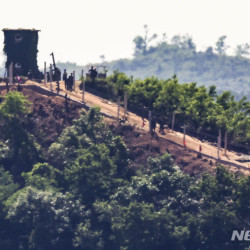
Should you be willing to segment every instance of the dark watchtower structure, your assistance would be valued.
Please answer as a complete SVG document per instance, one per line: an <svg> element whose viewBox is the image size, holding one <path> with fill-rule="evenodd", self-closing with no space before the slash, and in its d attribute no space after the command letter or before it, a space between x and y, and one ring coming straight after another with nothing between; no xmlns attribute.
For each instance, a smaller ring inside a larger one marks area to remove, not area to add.
<svg viewBox="0 0 250 250"><path fill-rule="evenodd" d="M6 60L5 66L9 75L8 69L11 62L13 62L13 76L20 75L27 76L29 71L35 74L38 72L37 57L38 48L37 50L38 40L38 34L39 30L31 29L3 29L4 35L4 52L7 57L7 62Z"/></svg>

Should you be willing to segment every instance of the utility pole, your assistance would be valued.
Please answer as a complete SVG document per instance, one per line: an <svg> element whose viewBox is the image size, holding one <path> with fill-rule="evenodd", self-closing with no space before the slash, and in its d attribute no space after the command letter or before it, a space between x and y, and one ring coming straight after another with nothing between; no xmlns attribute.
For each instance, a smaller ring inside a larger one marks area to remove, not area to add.
<svg viewBox="0 0 250 250"><path fill-rule="evenodd" d="M47 79L46 66L46 62L44 62L44 83L45 87L47 83Z"/></svg>

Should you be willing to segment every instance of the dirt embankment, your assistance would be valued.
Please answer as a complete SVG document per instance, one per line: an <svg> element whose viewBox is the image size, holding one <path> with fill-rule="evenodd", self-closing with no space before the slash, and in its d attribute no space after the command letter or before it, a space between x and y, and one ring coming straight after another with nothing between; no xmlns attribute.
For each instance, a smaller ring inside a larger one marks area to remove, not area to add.
<svg viewBox="0 0 250 250"><path fill-rule="evenodd" d="M123 139L130 151L131 157L134 160L132 166L137 167L146 164L148 157L155 157L166 152L171 154L175 162L184 172L196 177L200 177L202 173L207 172L213 172L216 167L216 162L205 157L200 156L199 154L195 153L189 149L183 147L172 142L167 141L160 137L155 135L153 137L148 133L143 130L133 127L129 125L125 125L121 126L110 126L115 134L122 136Z"/></svg>

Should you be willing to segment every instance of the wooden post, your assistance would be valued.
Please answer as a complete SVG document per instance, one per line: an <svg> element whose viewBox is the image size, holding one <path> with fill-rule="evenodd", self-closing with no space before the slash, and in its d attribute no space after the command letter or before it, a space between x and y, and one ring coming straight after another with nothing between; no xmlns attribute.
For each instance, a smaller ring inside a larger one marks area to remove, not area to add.
<svg viewBox="0 0 250 250"><path fill-rule="evenodd" d="M82 102L85 103L84 95L85 93L85 83L83 79L84 74L84 70L82 68L81 75L82 89Z"/></svg>
<svg viewBox="0 0 250 250"><path fill-rule="evenodd" d="M172 133L174 131L174 127L175 119L175 111L173 112L172 121Z"/></svg>
<svg viewBox="0 0 250 250"><path fill-rule="evenodd" d="M124 119L126 117L127 111L127 102L128 96L127 91L125 91L124 96Z"/></svg>
<svg viewBox="0 0 250 250"><path fill-rule="evenodd" d="M73 71L73 90L75 90L75 71Z"/></svg>
<svg viewBox="0 0 250 250"><path fill-rule="evenodd" d="M152 128L151 121L152 111L149 110L148 118L149 122L149 132L153 131L152 130Z"/></svg>
<svg viewBox="0 0 250 250"><path fill-rule="evenodd" d="M221 141L221 129L219 129L219 133L217 143L217 155L218 159L220 159L220 155Z"/></svg>
<svg viewBox="0 0 250 250"><path fill-rule="evenodd" d="M186 146L186 125L184 125L183 128L183 144L185 148Z"/></svg>
<svg viewBox="0 0 250 250"><path fill-rule="evenodd" d="M83 81L83 87L82 98L82 102L85 103L84 94L85 96L85 81Z"/></svg>
<svg viewBox="0 0 250 250"><path fill-rule="evenodd" d="M13 84L13 62L11 62L9 66L9 84Z"/></svg>
<svg viewBox="0 0 250 250"><path fill-rule="evenodd" d="M49 71L50 79L50 91L52 91L52 64L50 64L50 73Z"/></svg>
<svg viewBox="0 0 250 250"><path fill-rule="evenodd" d="M120 95L118 98L118 104L117 117L117 121L119 122L120 108Z"/></svg>
<svg viewBox="0 0 250 250"><path fill-rule="evenodd" d="M225 131L224 140L224 153L226 156L227 150L228 136L227 130Z"/></svg>
<svg viewBox="0 0 250 250"><path fill-rule="evenodd" d="M45 87L47 83L47 77L46 66L46 62L44 62L44 83Z"/></svg>

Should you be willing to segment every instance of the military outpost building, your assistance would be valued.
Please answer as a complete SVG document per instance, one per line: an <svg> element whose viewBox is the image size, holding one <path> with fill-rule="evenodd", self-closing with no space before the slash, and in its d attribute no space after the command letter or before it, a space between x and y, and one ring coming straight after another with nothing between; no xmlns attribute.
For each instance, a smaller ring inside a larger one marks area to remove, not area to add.
<svg viewBox="0 0 250 250"><path fill-rule="evenodd" d="M1 30L4 32L4 53L7 57L7 61L6 61L5 65L7 72L8 77L9 75L9 66L13 61L13 76L20 75L27 76L29 71L35 74L38 72L37 58L38 48L37 50L38 40L38 32L41 30L31 29L5 29Z"/></svg>

